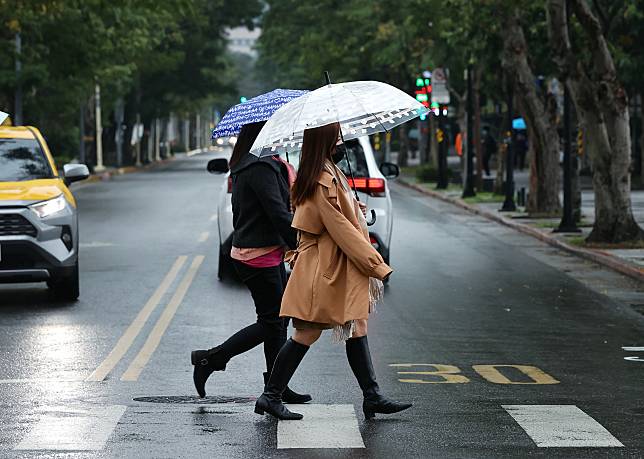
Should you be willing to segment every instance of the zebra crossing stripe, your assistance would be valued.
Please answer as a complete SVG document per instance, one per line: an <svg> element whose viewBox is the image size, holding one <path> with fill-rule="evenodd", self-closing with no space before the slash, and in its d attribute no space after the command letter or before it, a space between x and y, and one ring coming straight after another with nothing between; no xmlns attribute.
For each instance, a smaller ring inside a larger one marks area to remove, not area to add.
<svg viewBox="0 0 644 459"><path fill-rule="evenodd" d="M526 432L538 447L622 447L625 446L600 424L575 405L503 405L503 407Z"/></svg>
<svg viewBox="0 0 644 459"><path fill-rule="evenodd" d="M73 410L62 408L52 413L45 414L14 449L19 450L76 450L80 451L87 450L95 451L102 450L121 417L126 410L126 406L120 405L103 406L95 406L86 410Z"/></svg>
<svg viewBox="0 0 644 459"><path fill-rule="evenodd" d="M326 448L366 448L358 427L358 422L353 405L333 405L311 404L309 405L295 405L288 407L293 411L303 414L304 419L296 421L279 421L277 432L277 449L313 448L319 449Z"/></svg>

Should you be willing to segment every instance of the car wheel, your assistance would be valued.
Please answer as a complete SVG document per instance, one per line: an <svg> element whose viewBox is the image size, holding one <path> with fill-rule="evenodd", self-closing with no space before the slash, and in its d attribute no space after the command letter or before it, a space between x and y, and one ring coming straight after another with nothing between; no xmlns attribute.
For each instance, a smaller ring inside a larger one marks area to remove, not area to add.
<svg viewBox="0 0 644 459"><path fill-rule="evenodd" d="M59 278L55 278L47 282L47 284L55 298L68 301L76 301L78 298L80 293L79 270L79 264L77 260L70 274Z"/></svg>

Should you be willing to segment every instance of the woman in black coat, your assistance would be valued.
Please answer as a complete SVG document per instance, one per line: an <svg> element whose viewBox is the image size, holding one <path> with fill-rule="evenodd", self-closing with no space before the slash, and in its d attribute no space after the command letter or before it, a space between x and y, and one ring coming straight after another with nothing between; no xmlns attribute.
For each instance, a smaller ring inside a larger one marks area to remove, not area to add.
<svg viewBox="0 0 644 459"><path fill-rule="evenodd" d="M267 381L278 353L286 339L287 321L279 317L281 301L287 280L283 259L285 249L296 247L296 232L291 226L290 185L294 179L294 173L290 166L278 157L258 158L248 152L265 122L243 125L237 140L230 162L232 182L233 237L231 255L235 269L252 294L257 315L257 321L238 331L221 344L208 350L194 350L190 356L194 367L193 378L196 389L200 397L205 397L205 382L214 371L223 371L230 359L263 343L266 365L265 382ZM312 400L309 395L296 393L288 389L282 397L286 403L304 403Z"/></svg>

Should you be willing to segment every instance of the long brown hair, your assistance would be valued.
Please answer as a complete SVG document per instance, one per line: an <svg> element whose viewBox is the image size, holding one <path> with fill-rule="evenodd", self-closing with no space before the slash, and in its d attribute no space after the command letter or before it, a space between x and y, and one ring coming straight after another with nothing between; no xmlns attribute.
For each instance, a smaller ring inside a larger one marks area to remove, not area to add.
<svg viewBox="0 0 644 459"><path fill-rule="evenodd" d="M317 182L323 170L326 159L330 159L335 151L340 128L339 122L315 128L307 129L304 132L300 162L296 179L292 189L292 199L293 205L297 206L313 196L315 191Z"/></svg>
<svg viewBox="0 0 644 459"><path fill-rule="evenodd" d="M229 167L232 168L247 154L248 154L252 146L263 126L265 125L266 121L260 121L262 122L251 123L243 125L235 143L232 155L229 161Z"/></svg>

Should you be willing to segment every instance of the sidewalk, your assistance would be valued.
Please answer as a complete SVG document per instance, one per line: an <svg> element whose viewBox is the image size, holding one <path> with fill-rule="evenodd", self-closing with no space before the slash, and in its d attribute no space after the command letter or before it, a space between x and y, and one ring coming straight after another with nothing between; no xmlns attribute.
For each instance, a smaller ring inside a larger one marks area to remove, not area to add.
<svg viewBox="0 0 644 459"><path fill-rule="evenodd" d="M190 157L204 153L220 151L224 150L220 147L214 146L210 146L205 148L197 149L181 153L173 153L173 155L162 160L136 166L112 167L108 167L102 172L93 174L83 183L88 183L100 181L109 180L114 176L122 175L137 172L148 170L164 165L174 160L175 158L185 156Z"/></svg>
<svg viewBox="0 0 644 459"><path fill-rule="evenodd" d="M576 255L603 265L633 278L644 281L644 248L595 248L583 246L583 241L592 228L594 217L594 197L592 191L582 191L582 221L580 227L582 233L554 233L553 229L559 226L560 218L531 218L520 208L515 212L499 212L504 196L492 196L488 193L481 194L479 198L461 200L462 191L459 186L451 187L447 190L435 190L435 183L419 183L415 177L407 175L401 175L399 183L417 190L425 194L452 204L539 239L551 245ZM644 228L644 191L632 191L632 204L635 217L639 224Z"/></svg>

